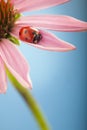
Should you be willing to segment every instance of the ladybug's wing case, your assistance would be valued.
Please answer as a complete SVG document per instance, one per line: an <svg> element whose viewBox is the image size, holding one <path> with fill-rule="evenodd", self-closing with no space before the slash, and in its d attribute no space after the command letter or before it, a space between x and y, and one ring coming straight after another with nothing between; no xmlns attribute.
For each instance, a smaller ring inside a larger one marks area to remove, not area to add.
<svg viewBox="0 0 87 130"><path fill-rule="evenodd" d="M28 26L29 27L25 27L21 28L20 33L19 31L19 36L21 40L27 42L37 44L42 38L42 37L38 30L35 29Z"/></svg>
<svg viewBox="0 0 87 130"><path fill-rule="evenodd" d="M30 27L24 27L22 28L21 29L19 33L19 36L22 41L31 42L32 44L33 38L33 32L32 34L33 29L32 31Z"/></svg>

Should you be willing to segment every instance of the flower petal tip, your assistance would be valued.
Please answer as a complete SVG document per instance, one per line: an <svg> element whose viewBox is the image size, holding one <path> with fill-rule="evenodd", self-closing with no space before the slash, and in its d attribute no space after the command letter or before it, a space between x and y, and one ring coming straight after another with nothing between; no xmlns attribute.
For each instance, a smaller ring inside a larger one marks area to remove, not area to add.
<svg viewBox="0 0 87 130"><path fill-rule="evenodd" d="M73 49L74 50L78 49L74 46Z"/></svg>
<svg viewBox="0 0 87 130"><path fill-rule="evenodd" d="M72 45L70 48L70 50L76 50L76 46Z"/></svg>
<svg viewBox="0 0 87 130"><path fill-rule="evenodd" d="M76 47L73 45L72 45L68 48L66 48L62 51L67 51L65 52L76 50Z"/></svg>

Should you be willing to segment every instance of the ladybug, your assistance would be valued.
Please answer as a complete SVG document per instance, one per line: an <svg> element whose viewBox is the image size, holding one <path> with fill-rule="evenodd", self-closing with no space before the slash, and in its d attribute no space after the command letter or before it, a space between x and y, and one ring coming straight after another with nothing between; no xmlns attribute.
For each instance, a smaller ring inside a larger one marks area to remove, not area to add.
<svg viewBox="0 0 87 130"><path fill-rule="evenodd" d="M28 26L26 27L22 27L19 32L19 38L23 41L36 44L42 39L42 36L39 31L35 29Z"/></svg>

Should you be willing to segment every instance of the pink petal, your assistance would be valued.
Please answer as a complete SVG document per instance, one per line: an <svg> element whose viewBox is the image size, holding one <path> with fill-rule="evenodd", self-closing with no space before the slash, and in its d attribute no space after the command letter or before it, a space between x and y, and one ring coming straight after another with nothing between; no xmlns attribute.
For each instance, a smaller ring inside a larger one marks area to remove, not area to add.
<svg viewBox="0 0 87 130"><path fill-rule="evenodd" d="M9 40L5 39L4 40L3 38L2 43L0 43L0 48L1 56L7 67L12 74L13 74L20 84L22 84L24 87L29 88L27 87L32 88L32 86L30 78L28 75L28 72L29 70L27 61L25 59L16 47L16 45L12 44Z"/></svg>
<svg viewBox="0 0 87 130"><path fill-rule="evenodd" d="M19 12L30 11L38 10L42 9L47 8L61 4L62 4L69 1L70 0L30 0L32 1L28 0L23 0L25 1L21 1L19 4L16 2L14 3L16 8L16 10L17 8Z"/></svg>
<svg viewBox="0 0 87 130"><path fill-rule="evenodd" d="M75 46L69 43L62 40L61 40L54 35L50 33L44 31L40 31L40 33L41 33L43 38L42 39L39 43L40 44L35 46L41 49L49 50L54 51L68 51L76 49L75 48Z"/></svg>
<svg viewBox="0 0 87 130"><path fill-rule="evenodd" d="M40 40L42 41L37 44L29 43L28 44L41 49L53 51L67 51L76 49L77 48L73 45L69 43L62 40L61 40L54 35L45 31L43 31L39 30L42 35L43 38ZM22 28L20 26L16 25L13 29L11 33L11 35L15 36L15 37L19 38L19 30Z"/></svg>
<svg viewBox="0 0 87 130"><path fill-rule="evenodd" d="M18 25L14 25L14 27L12 29L10 33L11 35L17 37L15 38L19 38L19 32L21 28L22 27Z"/></svg>
<svg viewBox="0 0 87 130"><path fill-rule="evenodd" d="M75 18L69 16L55 15L41 15L37 16L30 16L22 17L15 23L20 26L24 26L26 25L36 27L48 29L52 30L63 31L70 32L68 31L72 32L87 31L87 22L81 21Z"/></svg>
<svg viewBox="0 0 87 130"><path fill-rule="evenodd" d="M22 0L11 0L11 2L15 5L19 4L24 1Z"/></svg>
<svg viewBox="0 0 87 130"><path fill-rule="evenodd" d="M5 71L4 63L0 55L0 93L5 93L7 89L7 79Z"/></svg>
<svg viewBox="0 0 87 130"><path fill-rule="evenodd" d="M39 30L42 35L42 37L41 41L36 44L32 43L25 42L28 44L32 46L36 47L40 49L52 51L60 51L61 52L68 51L76 49L77 48L73 45L69 43L59 39L54 35L50 33L43 31Z"/></svg>

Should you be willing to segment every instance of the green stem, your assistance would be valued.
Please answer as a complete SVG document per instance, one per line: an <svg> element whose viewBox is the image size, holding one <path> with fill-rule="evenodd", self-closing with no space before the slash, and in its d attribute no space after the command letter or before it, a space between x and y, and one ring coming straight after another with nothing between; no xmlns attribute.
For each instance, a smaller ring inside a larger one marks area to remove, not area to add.
<svg viewBox="0 0 87 130"><path fill-rule="evenodd" d="M29 109L31 109L32 112L34 116L35 117L38 124L40 128L40 130L50 130L50 128L48 124L41 111L37 103L29 91L20 84L19 83L15 78L9 71L6 67L6 71L8 76L16 89L20 94L25 101Z"/></svg>

